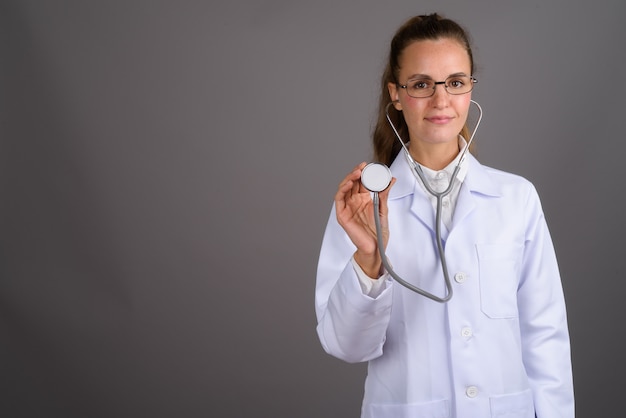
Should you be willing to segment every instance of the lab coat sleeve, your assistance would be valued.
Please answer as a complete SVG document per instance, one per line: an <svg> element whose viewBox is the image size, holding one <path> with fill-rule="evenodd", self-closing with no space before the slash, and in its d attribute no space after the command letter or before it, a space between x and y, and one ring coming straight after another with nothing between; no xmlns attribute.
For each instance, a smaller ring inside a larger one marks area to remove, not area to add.
<svg viewBox="0 0 626 418"><path fill-rule="evenodd" d="M381 355L391 314L392 294L392 285L389 281L384 285L385 289L375 298L369 296L363 293L357 274L351 262L355 248L347 235L336 220L335 210L333 206L321 248L316 281L316 300L317 332L321 343L326 352L338 358L351 363L368 361Z"/></svg>
<svg viewBox="0 0 626 418"><path fill-rule="evenodd" d="M574 417L574 399L569 337L564 296L555 252L536 190L531 186L526 210L526 236L518 295L518 299L523 359L532 388L537 418Z"/></svg>

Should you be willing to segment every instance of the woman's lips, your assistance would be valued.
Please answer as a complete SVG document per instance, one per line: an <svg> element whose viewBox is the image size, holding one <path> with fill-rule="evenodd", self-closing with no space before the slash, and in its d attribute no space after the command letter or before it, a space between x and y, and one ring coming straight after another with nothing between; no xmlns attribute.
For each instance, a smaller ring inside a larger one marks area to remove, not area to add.
<svg viewBox="0 0 626 418"><path fill-rule="evenodd" d="M444 116L434 116L430 117L427 117L426 120L432 123L437 124L446 124L452 120L453 119L452 117Z"/></svg>

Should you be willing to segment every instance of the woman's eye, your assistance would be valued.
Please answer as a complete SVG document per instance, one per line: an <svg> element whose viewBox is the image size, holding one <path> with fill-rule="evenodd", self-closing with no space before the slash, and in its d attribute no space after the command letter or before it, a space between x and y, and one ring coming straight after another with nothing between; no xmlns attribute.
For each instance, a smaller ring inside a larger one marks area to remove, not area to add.
<svg viewBox="0 0 626 418"><path fill-rule="evenodd" d="M459 88L463 88L464 84L465 84L462 79L454 79L449 81L448 86L456 89Z"/></svg>
<svg viewBox="0 0 626 418"><path fill-rule="evenodd" d="M422 80L418 81L414 81L411 86L411 88L418 90L419 89L429 89L427 88L431 87L431 83L429 81L425 81Z"/></svg>

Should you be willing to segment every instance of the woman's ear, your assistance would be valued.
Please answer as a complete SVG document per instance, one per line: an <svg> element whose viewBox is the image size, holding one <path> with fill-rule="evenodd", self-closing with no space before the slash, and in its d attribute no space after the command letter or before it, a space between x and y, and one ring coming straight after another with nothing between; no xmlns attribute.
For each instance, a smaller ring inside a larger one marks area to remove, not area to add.
<svg viewBox="0 0 626 418"><path fill-rule="evenodd" d="M401 103L399 101L399 92L398 87L395 83L389 82L388 85L388 89L391 101L393 102L393 105L396 110L401 111L402 109Z"/></svg>

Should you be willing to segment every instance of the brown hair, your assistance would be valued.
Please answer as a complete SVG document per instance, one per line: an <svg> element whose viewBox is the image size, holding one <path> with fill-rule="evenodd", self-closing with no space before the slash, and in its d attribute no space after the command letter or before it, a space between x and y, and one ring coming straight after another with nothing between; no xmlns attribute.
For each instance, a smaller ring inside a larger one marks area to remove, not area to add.
<svg viewBox="0 0 626 418"><path fill-rule="evenodd" d="M475 70L472 52L468 33L458 24L435 13L428 15L421 15L411 18L398 29L391 42L388 60L382 76L380 85L381 91L379 102L378 117L373 133L374 159L379 162L390 165L400 150L402 146L398 141L386 118L386 112L387 106L390 102L388 87L389 83L398 83L399 65L399 57L406 47L415 41L426 40L435 40L446 38L458 41L465 49L469 56L472 74ZM389 116L404 142L408 142L408 127L401 112L396 110L393 106L389 106ZM466 124L460 133L464 138L469 139L469 131Z"/></svg>

